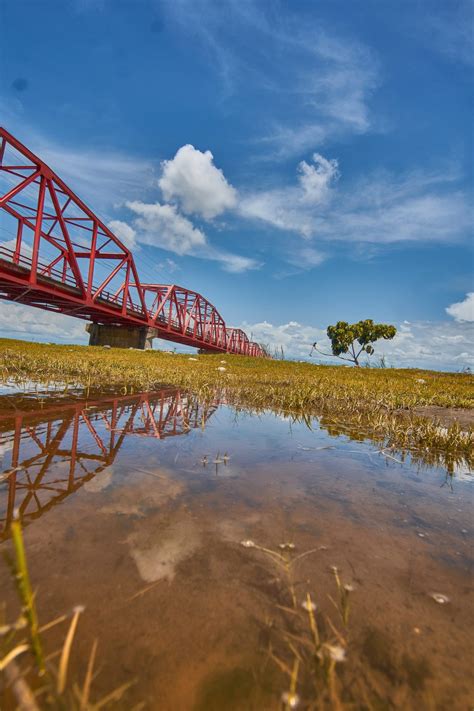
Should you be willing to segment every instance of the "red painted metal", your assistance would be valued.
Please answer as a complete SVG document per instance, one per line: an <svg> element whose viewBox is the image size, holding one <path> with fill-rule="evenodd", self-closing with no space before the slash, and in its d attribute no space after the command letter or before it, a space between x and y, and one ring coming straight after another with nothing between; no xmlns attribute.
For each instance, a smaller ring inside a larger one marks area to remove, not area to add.
<svg viewBox="0 0 474 711"><path fill-rule="evenodd" d="M2 220L0 239L0 298L76 317L97 323L121 326L142 326L156 329L157 337L219 353L227 352L258 357L266 355L258 344L251 342L241 329L227 329L222 317L213 305L198 293L176 285L146 284L141 283L132 254L113 233L69 188L46 164L4 129L0 127L0 213Z"/></svg>

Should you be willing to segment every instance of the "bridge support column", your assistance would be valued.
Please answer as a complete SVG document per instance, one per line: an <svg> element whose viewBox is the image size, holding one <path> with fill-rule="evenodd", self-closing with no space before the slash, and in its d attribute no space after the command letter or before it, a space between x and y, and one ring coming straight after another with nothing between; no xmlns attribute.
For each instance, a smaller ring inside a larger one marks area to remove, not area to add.
<svg viewBox="0 0 474 711"><path fill-rule="evenodd" d="M135 327L119 326L91 323L86 325L86 331L90 334L89 341L89 346L108 346L122 348L151 349L153 338L157 337L157 330L153 328L139 326Z"/></svg>

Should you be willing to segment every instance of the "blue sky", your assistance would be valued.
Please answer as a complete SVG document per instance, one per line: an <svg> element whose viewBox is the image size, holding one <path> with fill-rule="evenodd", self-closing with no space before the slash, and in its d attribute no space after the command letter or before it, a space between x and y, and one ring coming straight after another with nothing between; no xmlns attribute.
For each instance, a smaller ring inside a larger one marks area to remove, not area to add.
<svg viewBox="0 0 474 711"><path fill-rule="evenodd" d="M3 0L0 11L2 30L0 103L1 123L48 162L133 249L144 280L180 284L201 292L216 305L229 325L244 326L255 338L285 349L291 357L307 357L310 342L322 338L325 327L334 321L367 318L394 323L401 330L395 341L381 346L391 364L457 368L473 363L473 337L472 155L473 4L462 0L331 0L326 1L164 0ZM9 304L1 304L0 328L3 335L84 342L83 323Z"/></svg>

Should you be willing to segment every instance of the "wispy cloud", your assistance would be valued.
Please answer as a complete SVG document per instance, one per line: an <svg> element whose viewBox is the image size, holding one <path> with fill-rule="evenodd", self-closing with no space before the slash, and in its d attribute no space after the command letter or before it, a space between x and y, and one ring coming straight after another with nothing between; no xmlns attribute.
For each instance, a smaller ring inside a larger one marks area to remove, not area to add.
<svg viewBox="0 0 474 711"><path fill-rule="evenodd" d="M175 204L145 203L139 201L126 202L127 207L134 215L131 227L124 223L134 233L134 239L145 244L167 250L181 256L188 255L220 262L226 271L236 273L258 268L262 265L254 259L234 254L214 246L209 241L203 230L196 226L185 216L181 214Z"/></svg>
<svg viewBox="0 0 474 711"><path fill-rule="evenodd" d="M60 142L41 132L29 123L22 113L21 104L17 103L16 110L0 104L0 123L53 169L65 183L103 219L109 219L113 216L114 206L126 200L147 195L154 183L156 166L154 161L136 156L123 151L98 147L94 148L89 145L72 145Z"/></svg>
<svg viewBox="0 0 474 711"><path fill-rule="evenodd" d="M337 160L328 160L316 152L310 164L302 160L297 167L297 184L267 191L243 193L239 206L240 214L247 218L253 218L273 225L281 229L299 232L304 238L310 238L314 232L314 224L315 216L329 200L332 187L339 176Z"/></svg>
<svg viewBox="0 0 474 711"><path fill-rule="evenodd" d="M278 189L244 194L240 206L243 215L285 230L297 233L307 240L315 239L326 242L370 243L376 245L403 242L455 242L464 238L471 225L471 212L468 196L457 186L460 176L456 170L443 170L428 172L418 170L399 175L378 171L354 182L334 181L338 174L337 161L331 161L334 170L327 172L323 194L325 198L313 203L304 199L300 175L299 183Z"/></svg>
<svg viewBox="0 0 474 711"><path fill-rule="evenodd" d="M380 82L377 58L367 47L351 38L334 35L313 17L294 13L290 6L277 3L268 4L249 1L226 0L206 3L205 20L202 15L202 5L191 0L165 0L167 17L192 40L197 38L222 80L226 94L250 97L256 114L261 113L258 123L264 130L254 136L257 145L274 157L284 158L314 149L330 137L356 133L364 133L374 128L375 123L370 110L370 98ZM270 121L266 109L265 97L271 97L273 109ZM249 61L249 45L253 49Z"/></svg>
<svg viewBox="0 0 474 711"><path fill-rule="evenodd" d="M297 32L292 38L284 37L285 43L297 50L291 78L292 82L288 89L289 101L298 105L298 117L290 120L283 117L276 120L267 134L261 138L261 143L272 149L273 155L285 158L303 153L332 139L349 134L363 134L378 128L370 108L370 99L379 82L377 61L368 49L346 39L332 37L320 30L310 32L306 30L304 36Z"/></svg>
<svg viewBox="0 0 474 711"><path fill-rule="evenodd" d="M310 246L304 246L293 251L293 253L288 255L287 259L288 263L293 265L301 270L306 270L311 269L320 265L327 259L327 255L323 252Z"/></svg>
<svg viewBox="0 0 474 711"><path fill-rule="evenodd" d="M319 236L332 240L381 244L400 242L441 242L450 243L459 241L470 227L470 207L466 194L454 185L444 172L436 174L409 173L401 176L374 174L352 186L348 186L334 198L338 200L337 208L315 217L314 230Z"/></svg>
<svg viewBox="0 0 474 711"><path fill-rule="evenodd" d="M169 273L174 273L178 271L180 271L181 268L173 259L169 258L165 258L162 262L158 263L157 267L160 269L165 270Z"/></svg>
<svg viewBox="0 0 474 711"><path fill-rule="evenodd" d="M423 39L425 44L455 61L464 63L470 66L474 65L474 37L473 33L474 19L474 5L472 0L458 0L444 3L434 11L423 15L416 24L417 30L417 40ZM411 15L411 27L413 30L413 19Z"/></svg>
<svg viewBox="0 0 474 711"><path fill-rule="evenodd" d="M97 149L96 150L62 146L34 133L29 138L29 145L80 197L86 201L91 208L98 211L101 217L108 217L112 212L113 206L133 197L145 195L152 188L154 177L154 167L152 162L123 153Z"/></svg>

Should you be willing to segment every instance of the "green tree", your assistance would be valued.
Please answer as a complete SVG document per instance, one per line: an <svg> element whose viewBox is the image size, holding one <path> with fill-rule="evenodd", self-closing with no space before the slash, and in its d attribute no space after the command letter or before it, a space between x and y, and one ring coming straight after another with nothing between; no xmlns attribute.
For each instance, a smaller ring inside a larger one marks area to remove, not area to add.
<svg viewBox="0 0 474 711"><path fill-rule="evenodd" d="M332 355L339 358L354 363L357 367L361 366L359 360L362 354L365 353L370 356L374 353L373 343L380 339L391 340L396 334L396 329L393 325L385 324L375 324L371 318L354 324L350 324L340 320L336 325L328 326L327 331L327 336L331 343ZM331 355L318 349L316 341L311 348L324 355Z"/></svg>

